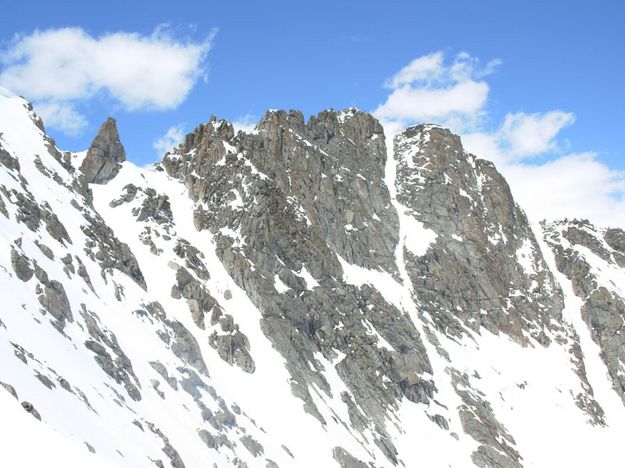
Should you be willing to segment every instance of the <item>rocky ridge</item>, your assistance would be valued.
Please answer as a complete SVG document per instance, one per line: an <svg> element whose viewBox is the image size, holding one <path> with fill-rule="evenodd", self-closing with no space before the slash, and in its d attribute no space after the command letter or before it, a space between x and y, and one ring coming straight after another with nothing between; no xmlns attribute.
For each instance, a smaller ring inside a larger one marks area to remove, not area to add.
<svg viewBox="0 0 625 468"><path fill-rule="evenodd" d="M253 132L236 132L229 122L213 118L196 129L151 172L128 163L113 119L104 123L84 159L57 149L28 103L6 92L0 96L0 230L5 240L0 279L8 292L6 311L0 314L0 349L7 364L0 372L0 380L25 410L51 427L84 443L86 455L122 466L276 466L453 466L510 467L591 462L612 467L623 418L623 300L625 289L623 231L574 222L531 227L495 166L464 151L458 137L433 124L410 127L389 142L376 118L354 109L325 111L306 120L298 111L268 111ZM69 420L53 408L76 415Z"/></svg>

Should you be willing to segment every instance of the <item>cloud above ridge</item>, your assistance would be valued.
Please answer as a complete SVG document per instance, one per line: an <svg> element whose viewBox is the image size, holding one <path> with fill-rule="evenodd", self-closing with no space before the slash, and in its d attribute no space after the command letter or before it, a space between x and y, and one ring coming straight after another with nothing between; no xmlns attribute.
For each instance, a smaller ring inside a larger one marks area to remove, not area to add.
<svg viewBox="0 0 625 468"><path fill-rule="evenodd" d="M560 132L575 123L575 115L571 112L555 109L544 112L525 113L512 110L498 123L489 115L488 98L491 89L486 79L502 62L493 59L482 67L479 60L463 52L449 59L440 51L416 58L387 80L384 86L390 90L386 101L375 109L374 114L381 121L391 136L411 125L428 122L438 123L461 135L465 149L479 157L493 161L509 183L516 200L526 211L531 222L536 223L544 219L583 218L600 225L625 227L625 171L614 170L601 161L596 151L568 152L568 145L560 138Z"/></svg>
<svg viewBox="0 0 625 468"><path fill-rule="evenodd" d="M391 91L385 102L375 109L374 116L395 128L401 128L414 121L429 122L436 122L456 129L473 127L479 122L488 98L490 87L483 78L492 73L501 62L495 59L482 66L479 60L464 52L459 53L449 62L441 51L416 58L386 81L385 86Z"/></svg>
<svg viewBox="0 0 625 468"><path fill-rule="evenodd" d="M182 103L196 83L206 72L206 57L211 47L214 32L200 42L178 40L164 27L159 27L151 35L125 32L108 33L97 37L91 35L81 28L67 28L38 30L29 35L17 35L0 56L0 84L32 100L47 124L68 134L77 134L88 123L79 110L79 104L103 94L128 111L173 109Z"/></svg>
<svg viewBox="0 0 625 468"><path fill-rule="evenodd" d="M159 158L165 155L166 153L171 151L181 143L182 143L186 135L184 128L184 124L180 124L171 127L162 135L153 142L153 146Z"/></svg>

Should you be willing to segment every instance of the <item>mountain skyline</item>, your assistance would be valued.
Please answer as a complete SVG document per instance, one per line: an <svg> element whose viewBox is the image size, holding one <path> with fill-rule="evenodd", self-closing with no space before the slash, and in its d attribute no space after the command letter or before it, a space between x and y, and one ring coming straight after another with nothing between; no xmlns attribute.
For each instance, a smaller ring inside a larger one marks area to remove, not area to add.
<svg viewBox="0 0 625 468"><path fill-rule="evenodd" d="M13 466L116 466L185 468L205 465L270 468L296 466L356 468L406 466L519 468L525 466L619 466L625 408L623 310L625 306L625 231L615 228L603 229L583 221L561 221L531 226L496 166L465 151L458 136L437 125L407 127L387 143L382 125L370 114L354 110L322 111L306 122L301 111L267 111L254 131L236 133L230 122L214 119L197 127L182 144L151 169L128 162L114 119L106 119L87 152L71 153L55 146L30 103L0 88L0 280L5 302L0 318L0 405L2 413L3 460ZM44 439L33 449L32 432Z"/></svg>
<svg viewBox="0 0 625 468"><path fill-rule="evenodd" d="M194 468L464 468L621 467L625 414L625 145L621 130L625 118L624 3L618 0L525 2L443 0L439 2L323 0L301 4L281 0L217 2L213 0L77 2L0 0L0 442L1 467Z"/></svg>
<svg viewBox="0 0 625 468"><path fill-rule="evenodd" d="M254 125L268 108L300 109L307 117L320 109L358 107L398 126L420 123L438 123L460 134L468 150L498 163L532 220L555 219L557 213L571 217L588 218L599 224L624 226L625 155L619 129L625 113L625 66L616 57L625 37L619 22L624 8L621 2L605 2L590 10L585 2L530 2L521 7L503 6L500 2L462 3L391 2L386 9L372 3L330 2L292 8L287 2L252 3L187 2L175 7L164 2L109 3L99 6L72 3L29 2L28 12L20 2L4 1L2 48L0 84L33 101L59 145L79 152L87 147L100 122L110 115L117 118L131 160L140 165L158 161L164 152L212 115L230 120L243 129Z"/></svg>

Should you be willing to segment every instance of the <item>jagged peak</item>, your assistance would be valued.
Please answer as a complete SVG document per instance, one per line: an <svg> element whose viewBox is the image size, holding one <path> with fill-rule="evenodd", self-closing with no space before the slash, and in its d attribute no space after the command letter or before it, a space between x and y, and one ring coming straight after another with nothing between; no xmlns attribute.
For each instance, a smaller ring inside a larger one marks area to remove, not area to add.
<svg viewBox="0 0 625 468"><path fill-rule="evenodd" d="M121 162L125 161L126 157L125 149L121 141L117 127L117 123L115 118L109 116L100 127L95 137L92 142L88 151L101 157L107 158L117 162Z"/></svg>
<svg viewBox="0 0 625 468"><path fill-rule="evenodd" d="M280 126L294 128L298 133L302 132L305 126L304 117L301 111L293 110L286 111L286 110L271 109L266 111L260 121L258 122L257 127L260 131L266 130L270 130L276 126Z"/></svg>
<svg viewBox="0 0 625 468"><path fill-rule="evenodd" d="M126 157L125 149L120 139L116 121L113 117L108 117L99 129L87 152L87 154L80 168L84 175L87 183L94 183L101 184L106 183L114 177L119 171L121 162L125 161Z"/></svg>
<svg viewBox="0 0 625 468"><path fill-rule="evenodd" d="M208 121L197 125L191 132L187 134L182 142L171 151L165 154L164 159L173 156L185 155L195 150L196 152L201 149L211 146L212 142L216 140L225 141L230 141L235 135L235 130L233 124L229 121L225 119L219 119L215 116L211 115Z"/></svg>
<svg viewBox="0 0 625 468"><path fill-rule="evenodd" d="M424 123L422 124L414 125L407 128L395 136L395 139L400 142L419 142L423 144L434 143L445 141L446 144L452 143L456 146L462 147L460 137L447 128L436 124Z"/></svg>
<svg viewBox="0 0 625 468"><path fill-rule="evenodd" d="M371 113L360 110L354 107L349 107L341 110L330 108L318 112L317 115L311 115L306 122L302 112L298 110L293 110L271 109L267 110L257 125L258 130L267 130L273 125L280 125L294 130L299 133L309 130L315 125L320 122L342 126L348 122L355 118L360 118L365 125L372 126L380 126L375 133L381 133L381 126L379 122Z"/></svg>

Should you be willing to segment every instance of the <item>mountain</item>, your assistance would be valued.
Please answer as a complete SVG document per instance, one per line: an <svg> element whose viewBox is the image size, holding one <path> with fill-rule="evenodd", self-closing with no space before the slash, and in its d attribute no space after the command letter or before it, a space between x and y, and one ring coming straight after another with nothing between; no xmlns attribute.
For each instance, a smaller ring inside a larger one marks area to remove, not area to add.
<svg viewBox="0 0 625 468"><path fill-rule="evenodd" d="M459 137L436 125L411 126L390 141L376 118L354 109L324 111L306 121L298 111L267 111L253 132L235 132L230 122L213 118L198 127L151 169L128 163L114 120L106 120L86 153L62 152L45 132L43 123L28 102L3 89L0 93L0 275L4 303L0 315L0 394L2 455L5 466L252 467L427 467L621 466L621 445L625 427L625 232L571 220L531 225L493 164L464 151Z"/></svg>

